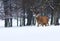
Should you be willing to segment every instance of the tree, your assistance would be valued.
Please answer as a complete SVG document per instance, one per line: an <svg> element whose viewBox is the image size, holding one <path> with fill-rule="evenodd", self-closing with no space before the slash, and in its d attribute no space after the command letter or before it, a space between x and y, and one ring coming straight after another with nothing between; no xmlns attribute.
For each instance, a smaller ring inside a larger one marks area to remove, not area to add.
<svg viewBox="0 0 60 41"><path fill-rule="evenodd" d="M11 0L3 0L4 5L5 17L5 27L9 27L7 26L12 27L12 20L11 15L12 17L11 12Z"/></svg>
<svg viewBox="0 0 60 41"><path fill-rule="evenodd" d="M59 25L58 18L59 20L59 13L60 7L59 3L60 5L60 0L53 0L54 8L54 16L53 14L54 18L54 25Z"/></svg>

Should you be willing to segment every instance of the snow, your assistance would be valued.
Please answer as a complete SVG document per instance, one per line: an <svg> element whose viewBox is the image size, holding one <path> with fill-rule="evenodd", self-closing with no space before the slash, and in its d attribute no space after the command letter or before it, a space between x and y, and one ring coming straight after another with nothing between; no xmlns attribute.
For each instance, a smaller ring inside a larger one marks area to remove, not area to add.
<svg viewBox="0 0 60 41"><path fill-rule="evenodd" d="M0 24L1 22L0 27L0 41L60 41L60 25L58 26L51 25L49 26L41 26L37 27L36 25L34 26L28 26L16 27L17 26L13 27L15 26L11 27L6 27L8 28L3 27L4 25L4 20L0 20ZM13 24L17 25L15 24L16 20L15 20ZM2 26L2 24L3 24L3 25Z"/></svg>
<svg viewBox="0 0 60 41"><path fill-rule="evenodd" d="M0 28L0 41L60 41L60 26L55 26L51 25L53 26L45 26L47 27L43 26L45 27L39 26L41 27L34 26L30 26L18 27L12 27L4 28Z"/></svg>
<svg viewBox="0 0 60 41"><path fill-rule="evenodd" d="M0 20L0 27L3 27L4 25L4 20Z"/></svg>

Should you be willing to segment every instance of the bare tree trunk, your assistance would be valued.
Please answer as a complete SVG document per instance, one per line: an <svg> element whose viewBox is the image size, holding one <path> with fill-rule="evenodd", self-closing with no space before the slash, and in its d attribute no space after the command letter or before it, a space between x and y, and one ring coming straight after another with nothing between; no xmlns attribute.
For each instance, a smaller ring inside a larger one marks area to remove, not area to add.
<svg viewBox="0 0 60 41"><path fill-rule="evenodd" d="M52 9L51 18L51 24L50 22L51 26L53 23L53 19L54 21L53 17L53 13L54 14Z"/></svg>
<svg viewBox="0 0 60 41"><path fill-rule="evenodd" d="M54 8L55 6L54 11L54 25L59 25L58 18L59 20L59 16L60 6L60 0L53 0L54 4Z"/></svg>
<svg viewBox="0 0 60 41"><path fill-rule="evenodd" d="M58 21L59 17L58 19L59 15L58 17L58 12L56 11L54 15L54 25L59 25Z"/></svg>
<svg viewBox="0 0 60 41"><path fill-rule="evenodd" d="M23 20L22 19L24 18L20 17L20 26L22 26L22 22Z"/></svg>
<svg viewBox="0 0 60 41"><path fill-rule="evenodd" d="M34 16L33 15L31 24L34 25L36 24L36 20Z"/></svg>
<svg viewBox="0 0 60 41"><path fill-rule="evenodd" d="M8 0L4 0L6 1L3 0L4 5L4 9L5 15L5 26L6 28L9 24L8 25L9 21L9 20L10 19L6 18L8 14Z"/></svg>
<svg viewBox="0 0 60 41"><path fill-rule="evenodd" d="M9 19L5 19L5 27L9 27Z"/></svg>
<svg viewBox="0 0 60 41"><path fill-rule="evenodd" d="M12 18L10 18L10 27L12 27Z"/></svg>
<svg viewBox="0 0 60 41"><path fill-rule="evenodd" d="M22 0L22 4L23 14L23 26L25 26L25 0Z"/></svg>
<svg viewBox="0 0 60 41"><path fill-rule="evenodd" d="M29 8L27 11L27 25L31 25L31 21L33 16L32 11L31 12Z"/></svg>
<svg viewBox="0 0 60 41"><path fill-rule="evenodd" d="M12 1L10 0L3 0L4 6L5 18L5 27L12 27L12 18L8 18L10 16L11 17L11 2L9 5L8 3Z"/></svg>
<svg viewBox="0 0 60 41"><path fill-rule="evenodd" d="M18 25L18 13L17 15L17 27Z"/></svg>
<svg viewBox="0 0 60 41"><path fill-rule="evenodd" d="M12 0L10 0L10 8L9 6L10 10L9 14L11 18L10 19L10 27L12 27L12 9L11 4Z"/></svg>
<svg viewBox="0 0 60 41"><path fill-rule="evenodd" d="M58 23L59 17L59 7L57 5L54 10L54 16L53 14L54 18L54 25L59 25L59 21Z"/></svg>
<svg viewBox="0 0 60 41"><path fill-rule="evenodd" d="M23 10L23 26L25 26L25 7Z"/></svg>

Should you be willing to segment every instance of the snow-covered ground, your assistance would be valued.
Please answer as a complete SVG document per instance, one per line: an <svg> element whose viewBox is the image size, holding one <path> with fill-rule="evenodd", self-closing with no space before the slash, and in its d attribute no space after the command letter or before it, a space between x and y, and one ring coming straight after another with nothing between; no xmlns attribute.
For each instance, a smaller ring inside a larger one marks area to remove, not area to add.
<svg viewBox="0 0 60 41"><path fill-rule="evenodd" d="M44 27L40 26L41 27L33 26L27 26L23 27L14 27L4 28L0 28L0 41L60 41L60 26L48 26Z"/></svg>
<svg viewBox="0 0 60 41"><path fill-rule="evenodd" d="M14 27L7 27L9 28L2 27L4 26L4 20L0 20L0 26L1 24L0 28L1 26L0 31L0 41L60 41L60 25L58 26L50 25L52 26L47 26L45 27L46 26L41 27L43 26L36 27L38 26L28 26L16 27L12 26ZM13 24L17 25L16 24L16 20L14 20ZM3 25L2 25L2 24L3 24Z"/></svg>

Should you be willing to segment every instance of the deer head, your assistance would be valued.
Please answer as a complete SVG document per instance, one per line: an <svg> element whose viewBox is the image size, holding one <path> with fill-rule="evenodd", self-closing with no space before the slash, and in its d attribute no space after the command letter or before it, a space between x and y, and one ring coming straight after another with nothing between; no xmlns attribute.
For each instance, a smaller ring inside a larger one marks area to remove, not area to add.
<svg viewBox="0 0 60 41"><path fill-rule="evenodd" d="M39 14L39 11L37 9L33 8L31 8L31 10L35 15L35 16Z"/></svg>

